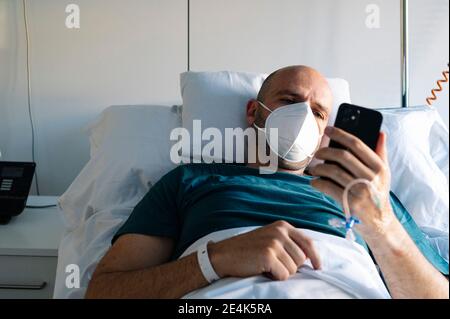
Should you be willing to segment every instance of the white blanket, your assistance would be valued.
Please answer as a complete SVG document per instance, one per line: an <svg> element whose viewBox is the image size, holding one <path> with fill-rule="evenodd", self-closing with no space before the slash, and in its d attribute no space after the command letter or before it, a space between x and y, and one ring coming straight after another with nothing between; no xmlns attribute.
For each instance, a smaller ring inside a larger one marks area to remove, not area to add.
<svg viewBox="0 0 450 319"><path fill-rule="evenodd" d="M382 299L391 298L371 258L365 249L360 245L338 237L309 230L300 229L313 240L322 260L322 270L314 271L309 261L299 269L297 273L286 281L273 281L263 276L256 276L248 278L228 278L220 280L207 287L189 293L183 298L208 299L212 298L235 299L279 299L283 298L300 299L310 298L315 299L324 299L328 298L339 299L349 298ZM258 227L243 227L216 232L201 238L187 249L180 258L194 252L203 243L211 240L216 242L251 231Z"/></svg>

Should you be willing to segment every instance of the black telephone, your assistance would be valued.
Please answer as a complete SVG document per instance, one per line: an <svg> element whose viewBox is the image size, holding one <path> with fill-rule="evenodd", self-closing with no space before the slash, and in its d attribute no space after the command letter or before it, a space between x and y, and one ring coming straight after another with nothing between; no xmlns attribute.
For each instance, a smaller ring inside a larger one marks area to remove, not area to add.
<svg viewBox="0 0 450 319"><path fill-rule="evenodd" d="M22 213L25 208L32 182L35 170L36 164L32 162L0 162L0 224L7 224L13 216L16 216Z"/></svg>

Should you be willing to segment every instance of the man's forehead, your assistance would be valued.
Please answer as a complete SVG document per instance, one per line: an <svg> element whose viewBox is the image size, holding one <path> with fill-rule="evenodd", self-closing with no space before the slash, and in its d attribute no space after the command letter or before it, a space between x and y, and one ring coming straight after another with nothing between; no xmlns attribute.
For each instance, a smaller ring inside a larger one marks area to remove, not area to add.
<svg viewBox="0 0 450 319"><path fill-rule="evenodd" d="M325 81L320 74L309 69L301 68L293 68L291 69L281 70L275 75L272 83L275 90L288 89L294 91L300 90L311 89L315 86L323 85Z"/></svg>
<svg viewBox="0 0 450 319"><path fill-rule="evenodd" d="M269 91L269 95L274 98L282 96L290 96L301 99L304 98L309 98L313 99L323 107L331 111L332 97L331 91L325 78L322 77L316 74L309 74L312 76L308 76L308 72L294 72L281 72L275 76Z"/></svg>

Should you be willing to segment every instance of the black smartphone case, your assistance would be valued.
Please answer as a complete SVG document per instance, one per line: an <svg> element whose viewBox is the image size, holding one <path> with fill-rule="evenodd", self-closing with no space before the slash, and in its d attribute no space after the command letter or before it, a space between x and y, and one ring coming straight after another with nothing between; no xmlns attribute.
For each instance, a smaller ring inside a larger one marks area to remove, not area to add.
<svg viewBox="0 0 450 319"><path fill-rule="evenodd" d="M343 130L359 138L360 139L374 151L376 148L383 119L383 117L381 113L375 110L349 104L342 104L339 109L334 126ZM329 147L338 148L344 149L345 147L334 141L331 141Z"/></svg>

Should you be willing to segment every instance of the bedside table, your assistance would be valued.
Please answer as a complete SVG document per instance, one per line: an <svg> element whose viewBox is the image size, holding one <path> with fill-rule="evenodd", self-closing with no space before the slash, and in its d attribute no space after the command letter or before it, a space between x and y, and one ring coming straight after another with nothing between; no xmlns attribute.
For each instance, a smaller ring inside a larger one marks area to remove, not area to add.
<svg viewBox="0 0 450 319"><path fill-rule="evenodd" d="M26 208L20 215L13 218L9 224L0 226L0 299L32 298L41 299L52 298L56 273L59 243L63 233L63 227L62 218L57 207L34 209ZM35 196L30 196L26 205L37 206L44 206L56 204L57 197Z"/></svg>

